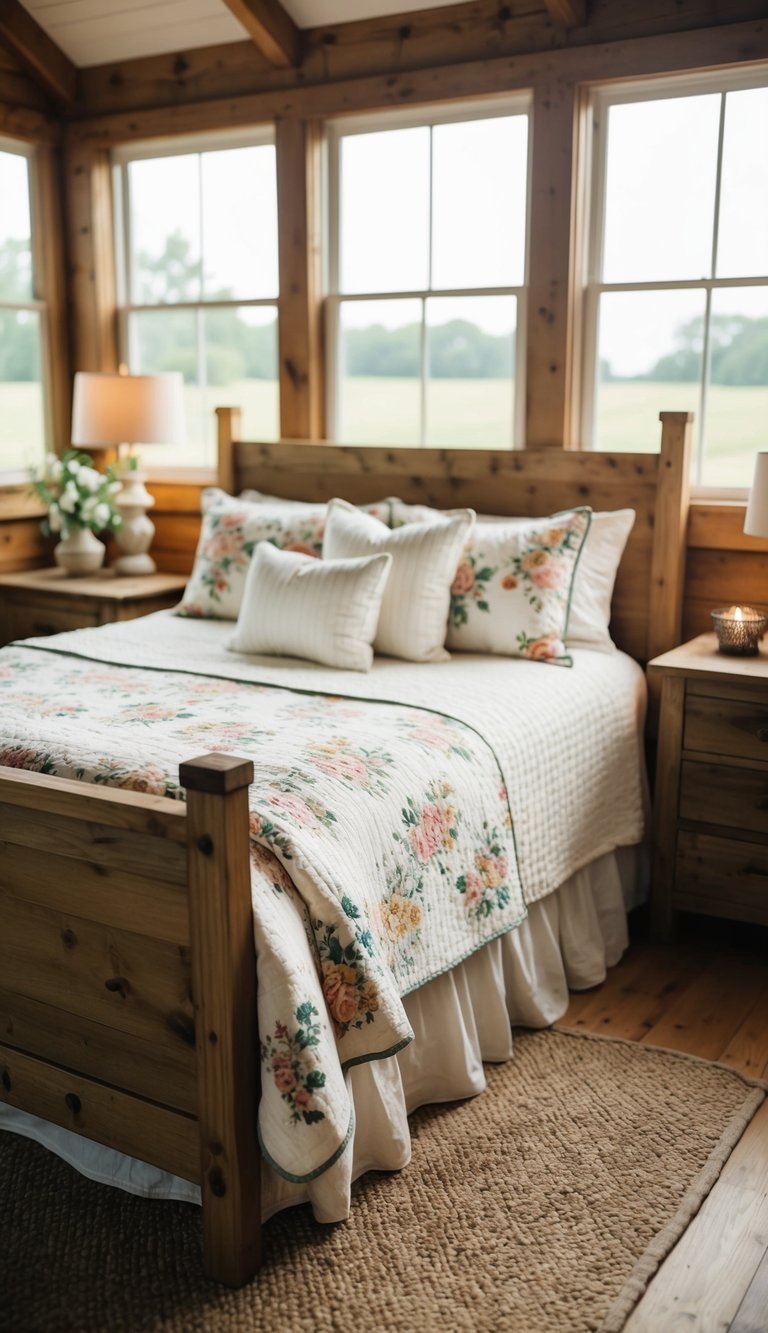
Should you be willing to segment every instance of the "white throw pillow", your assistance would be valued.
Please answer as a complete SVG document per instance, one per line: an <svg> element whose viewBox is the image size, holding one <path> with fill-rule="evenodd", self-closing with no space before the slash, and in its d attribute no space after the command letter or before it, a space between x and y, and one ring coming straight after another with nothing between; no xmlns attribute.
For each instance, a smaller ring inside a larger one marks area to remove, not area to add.
<svg viewBox="0 0 768 1333"><path fill-rule="evenodd" d="M202 524L192 572L177 613L182 616L234 620L238 618L247 572L253 552L259 542L266 541L275 547L320 557L327 510L325 502L316 504L261 497L257 500L234 497L217 488L207 488L202 495ZM388 517L388 501L370 506L372 511Z"/></svg>
<svg viewBox="0 0 768 1333"><path fill-rule="evenodd" d="M257 546L248 570L241 609L235 633L227 647L239 653L289 656L308 659L328 666L368 672L373 660L372 646L392 559L387 553L364 558L321 561L302 553L277 549L266 541Z"/></svg>
<svg viewBox="0 0 768 1333"><path fill-rule="evenodd" d="M451 649L514 656L571 664L565 641L572 587L580 552L589 528L591 510L582 507L543 519L531 520L523 527L516 523L477 523L455 575L451 591L448 645Z"/></svg>
<svg viewBox="0 0 768 1333"><path fill-rule="evenodd" d="M379 625L374 644L375 650L386 655L422 662L448 660L444 648L451 587L460 555L472 529L475 516L473 510L464 510L440 523L413 524L393 532L377 519L361 513L343 500L331 500L323 545L323 558L356 557L385 551L392 555L392 568L382 604Z"/></svg>
<svg viewBox="0 0 768 1333"><path fill-rule="evenodd" d="M614 511L593 512L590 526L578 563L572 591L570 615L567 630L568 647L584 647L609 653L617 651L610 635L611 600L619 565L636 516L632 508ZM393 529L412 522L440 521L453 512L436 510L424 505L408 505L394 497L390 500ZM513 518L478 514L478 527L484 524L514 524L522 528L532 521L527 518Z"/></svg>

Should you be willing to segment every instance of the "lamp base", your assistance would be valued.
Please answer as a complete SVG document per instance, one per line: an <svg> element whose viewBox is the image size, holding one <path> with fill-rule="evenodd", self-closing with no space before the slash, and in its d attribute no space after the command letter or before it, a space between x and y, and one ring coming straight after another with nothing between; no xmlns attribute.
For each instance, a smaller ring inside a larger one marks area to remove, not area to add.
<svg viewBox="0 0 768 1333"><path fill-rule="evenodd" d="M156 573L157 567L151 556L147 553L121 555L113 564L115 575L124 576L148 575Z"/></svg>
<svg viewBox="0 0 768 1333"><path fill-rule="evenodd" d="M116 532L116 540L120 555L113 565L117 576L138 576L156 573L156 564L148 553L154 533L154 526L146 512L156 502L144 487L144 475L137 469L129 468L121 472L122 488L115 499L123 521Z"/></svg>

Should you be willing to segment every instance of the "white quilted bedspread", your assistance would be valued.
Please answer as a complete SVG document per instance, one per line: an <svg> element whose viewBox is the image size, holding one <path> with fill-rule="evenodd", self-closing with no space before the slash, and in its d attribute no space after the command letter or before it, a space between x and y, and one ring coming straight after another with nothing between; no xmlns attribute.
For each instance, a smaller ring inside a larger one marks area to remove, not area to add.
<svg viewBox="0 0 768 1333"><path fill-rule="evenodd" d="M316 693L405 704L450 716L475 729L493 746L510 794L521 880L528 904L548 895L577 870L605 852L643 839L648 808L642 742L646 702L645 678L637 662L625 655L573 650L573 668L476 654L454 654L449 662L425 665L378 657L370 674L339 671L297 660L234 655L225 648L234 628L230 622L186 619L164 611L144 620L56 636L56 648L98 660L186 671ZM49 648L50 640L27 640Z"/></svg>
<svg viewBox="0 0 768 1333"><path fill-rule="evenodd" d="M554 890L579 868L618 846L636 844L644 835L645 805L641 740L646 688L638 665L620 654L575 653L573 669L502 658L455 656L446 664L423 666L380 658L367 676L276 658L246 658L227 651L232 624L178 618L165 612L144 620L36 640L0 653L0 762L93 781L175 792L178 759L221 748L254 759L257 777L250 794L263 1089L259 1128L266 1157L286 1179L310 1179L335 1161L351 1132L351 1111L342 1070L350 1064L390 1054L412 1037L399 997L517 923L530 903ZM373 806L376 812L362 848L357 831Z"/></svg>

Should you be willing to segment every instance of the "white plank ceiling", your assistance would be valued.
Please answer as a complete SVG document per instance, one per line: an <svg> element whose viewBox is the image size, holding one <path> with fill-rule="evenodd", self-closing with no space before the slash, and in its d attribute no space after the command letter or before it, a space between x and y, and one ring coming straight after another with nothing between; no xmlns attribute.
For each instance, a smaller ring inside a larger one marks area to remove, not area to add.
<svg viewBox="0 0 768 1333"><path fill-rule="evenodd" d="M21 0L40 25L77 66L84 67L137 57L244 40L247 34L221 0ZM300 28L439 7L447 0L284 0L286 9Z"/></svg>

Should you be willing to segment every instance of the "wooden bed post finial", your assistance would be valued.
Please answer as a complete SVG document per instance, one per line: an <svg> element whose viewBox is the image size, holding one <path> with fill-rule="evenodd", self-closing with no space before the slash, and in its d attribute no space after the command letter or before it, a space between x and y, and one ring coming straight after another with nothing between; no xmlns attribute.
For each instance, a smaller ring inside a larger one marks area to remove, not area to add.
<svg viewBox="0 0 768 1333"><path fill-rule="evenodd" d="M242 411L238 407L216 407L217 425L217 471L218 485L229 494L234 493L235 485L235 471L234 446L241 438Z"/></svg>
<svg viewBox="0 0 768 1333"><path fill-rule="evenodd" d="M189 905L193 995L198 1073L198 1113L200 1137L204 1264L208 1275L231 1286L240 1286L252 1277L260 1263L260 1154L257 1131L259 1084L259 1047L256 1002L256 968L252 915L248 821L248 787L253 779L253 763L229 755L213 753L180 765L180 782L187 792Z"/></svg>

